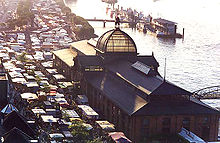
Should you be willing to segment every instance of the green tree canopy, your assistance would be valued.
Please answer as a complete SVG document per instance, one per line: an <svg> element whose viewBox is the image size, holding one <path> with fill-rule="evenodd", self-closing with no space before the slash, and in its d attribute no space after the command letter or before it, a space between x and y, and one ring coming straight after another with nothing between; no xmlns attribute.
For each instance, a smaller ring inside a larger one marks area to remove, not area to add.
<svg viewBox="0 0 220 143"><path fill-rule="evenodd" d="M87 130L86 126L83 125L83 121L78 120L74 120L73 122L72 120L72 125L69 126L70 131L71 129L71 133L73 136L73 142L82 143L102 143L101 139L97 138L94 138L91 134L89 130Z"/></svg>
<svg viewBox="0 0 220 143"><path fill-rule="evenodd" d="M18 4L16 14L17 12L18 17L17 19L9 20L7 21L8 27L14 29L15 27L16 26L21 27L28 24L29 22L32 23L33 23L34 19L34 14L31 10L31 8L32 4L30 0L20 0Z"/></svg>
<svg viewBox="0 0 220 143"><path fill-rule="evenodd" d="M17 56L16 59L19 61L24 62L28 61L27 60L26 54L28 53L23 52L22 54Z"/></svg>

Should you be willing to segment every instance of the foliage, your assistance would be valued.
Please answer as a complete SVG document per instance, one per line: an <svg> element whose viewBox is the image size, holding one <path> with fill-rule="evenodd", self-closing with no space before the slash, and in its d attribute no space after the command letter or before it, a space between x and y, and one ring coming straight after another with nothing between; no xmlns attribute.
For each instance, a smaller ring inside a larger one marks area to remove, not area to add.
<svg viewBox="0 0 220 143"><path fill-rule="evenodd" d="M45 84L44 84L43 85L40 89L42 91L46 93L50 92L50 86Z"/></svg>
<svg viewBox="0 0 220 143"><path fill-rule="evenodd" d="M75 29L76 34L81 38L85 38L90 37L94 35L94 28L87 22L89 21L87 21L83 18L79 16L75 16L74 19L73 18L75 24L78 25L82 25L82 27L79 27Z"/></svg>
<svg viewBox="0 0 220 143"><path fill-rule="evenodd" d="M72 139L75 141L81 141L82 143L85 142L85 141L90 139L90 135L85 126L83 126L83 121L76 121L76 120L71 123L73 124L68 127L71 129L71 134L72 134L74 138Z"/></svg>
<svg viewBox="0 0 220 143"><path fill-rule="evenodd" d="M19 61L24 62L28 61L27 60L26 54L28 53L23 52L22 54L17 56L16 59Z"/></svg>
<svg viewBox="0 0 220 143"><path fill-rule="evenodd" d="M73 122L72 120L72 125L69 126L69 127L71 131L72 136L73 134L73 142L82 143L100 143L102 142L101 139L97 138L93 138L93 137L87 129L83 124L83 121L78 120L74 120Z"/></svg>
<svg viewBox="0 0 220 143"><path fill-rule="evenodd" d="M7 25L4 23L0 23L0 26L5 27Z"/></svg>
<svg viewBox="0 0 220 143"><path fill-rule="evenodd" d="M65 7L65 4L63 0L55 0L55 1L61 8Z"/></svg>
<svg viewBox="0 0 220 143"><path fill-rule="evenodd" d="M29 102L29 105L28 105L30 109L32 109L36 107L38 108L40 108L38 107L43 108L43 102L39 101L33 101Z"/></svg>
<svg viewBox="0 0 220 143"><path fill-rule="evenodd" d="M69 117L66 113L62 113L62 118L69 122L70 120L69 121Z"/></svg>
<svg viewBox="0 0 220 143"><path fill-rule="evenodd" d="M34 15L31 10L31 6L32 4L30 0L22 0L20 1L19 2L17 8L17 17L19 18L15 19L11 19L7 21L8 27L14 29L16 26L21 27L28 24L28 22L33 23L34 19Z"/></svg>
<svg viewBox="0 0 220 143"><path fill-rule="evenodd" d="M85 142L87 143L103 143L103 142L100 138L96 138L90 141Z"/></svg>
<svg viewBox="0 0 220 143"><path fill-rule="evenodd" d="M88 39L94 36L94 29L88 22L88 21L83 18L79 16L77 16L73 13L71 13L71 9L69 7L65 6L65 2L64 4L63 0L55 0L58 5L59 5L62 10L63 13L66 14L68 20L74 25L76 24L77 25L82 25L82 27L78 27L74 29L74 31L79 38L82 39Z"/></svg>
<svg viewBox="0 0 220 143"><path fill-rule="evenodd" d="M19 1L17 8L17 13L18 17L30 17L32 13L31 12L30 7L31 9L31 1L29 0L23 0Z"/></svg>
<svg viewBox="0 0 220 143"><path fill-rule="evenodd" d="M71 9L70 8L65 6L65 7L62 8L62 12L66 15L69 15L71 13Z"/></svg>
<svg viewBox="0 0 220 143"><path fill-rule="evenodd" d="M42 80L37 74L36 76L36 80L39 85Z"/></svg>
<svg viewBox="0 0 220 143"><path fill-rule="evenodd" d="M27 70L27 73L30 75L34 76L35 75L34 70L35 69L29 69L31 70Z"/></svg>

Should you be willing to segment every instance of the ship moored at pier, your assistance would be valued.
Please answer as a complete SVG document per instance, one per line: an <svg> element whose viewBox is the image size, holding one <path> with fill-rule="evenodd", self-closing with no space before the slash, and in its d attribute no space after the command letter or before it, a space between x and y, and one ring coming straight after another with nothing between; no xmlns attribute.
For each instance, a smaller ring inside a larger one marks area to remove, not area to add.
<svg viewBox="0 0 220 143"><path fill-rule="evenodd" d="M177 33L177 23L175 22L160 18L154 19L152 21L152 17L150 17L149 20L150 21L143 24L142 25L143 32L146 33L153 35L157 37L166 38L183 38L184 34L184 29L183 31L183 35L182 35L179 33Z"/></svg>

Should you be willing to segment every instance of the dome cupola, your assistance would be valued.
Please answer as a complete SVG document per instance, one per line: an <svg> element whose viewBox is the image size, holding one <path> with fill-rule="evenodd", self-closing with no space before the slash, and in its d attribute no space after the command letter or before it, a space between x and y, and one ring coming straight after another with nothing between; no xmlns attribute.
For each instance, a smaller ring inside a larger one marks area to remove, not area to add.
<svg viewBox="0 0 220 143"><path fill-rule="evenodd" d="M96 46L96 50L101 53L137 53L137 49L135 43L131 37L126 33L120 30L120 28L115 28L115 29L108 31L101 36L98 41Z"/></svg>

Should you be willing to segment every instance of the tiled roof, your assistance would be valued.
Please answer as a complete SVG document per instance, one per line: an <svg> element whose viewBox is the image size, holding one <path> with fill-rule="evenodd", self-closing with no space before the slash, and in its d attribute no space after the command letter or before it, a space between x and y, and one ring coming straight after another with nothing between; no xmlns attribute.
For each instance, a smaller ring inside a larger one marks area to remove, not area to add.
<svg viewBox="0 0 220 143"><path fill-rule="evenodd" d="M35 131L29 126L25 118L25 117L22 116L22 115L15 111L12 111L12 112L8 114L5 118L3 122L3 126L6 131L9 131L15 127L21 130L30 136L33 137L36 135Z"/></svg>

